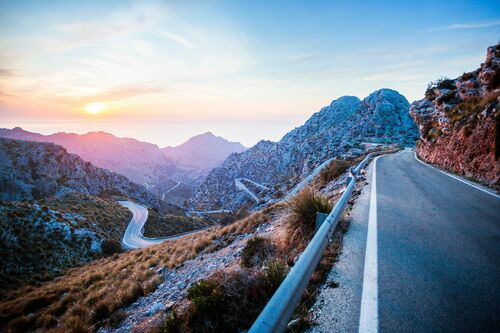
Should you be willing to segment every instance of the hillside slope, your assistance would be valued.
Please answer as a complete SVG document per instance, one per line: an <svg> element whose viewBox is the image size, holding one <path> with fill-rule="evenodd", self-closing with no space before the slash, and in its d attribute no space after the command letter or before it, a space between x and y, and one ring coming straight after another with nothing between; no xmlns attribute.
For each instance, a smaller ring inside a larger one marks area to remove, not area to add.
<svg viewBox="0 0 500 333"><path fill-rule="evenodd" d="M417 128L408 114L409 102L396 91L388 89L380 89L361 101L356 97L349 96L341 97L311 116L306 123L285 135L279 142L261 141L253 147L242 153L230 155L221 166L212 170L191 201L192 206L202 209L236 208L247 201L247 196L236 188L234 182L236 178L243 177L272 188L266 195L271 197L277 193L285 193L320 164L332 157L359 155L362 151L362 141L397 143L404 145L413 145L418 136Z"/></svg>
<svg viewBox="0 0 500 333"><path fill-rule="evenodd" d="M479 69L472 72L466 73L455 79L442 79L430 84L426 92L426 97L412 104L410 110L411 115L420 128L420 138L417 144L416 152L423 160L437 165L452 172L457 173L500 189L500 106L499 102L500 92L500 45L488 47L486 59Z"/></svg>
<svg viewBox="0 0 500 333"><path fill-rule="evenodd" d="M169 212L182 214L182 210L178 207L161 202L157 199L142 186L132 182L122 175L97 167L74 154L69 154L63 147L50 143L42 143L0 138L0 200L31 200L54 196L58 197L72 191L90 195L103 196L115 195L129 197L139 202L155 206Z"/></svg>
<svg viewBox="0 0 500 333"><path fill-rule="evenodd" d="M206 133L192 138L179 146L160 149L157 145L130 138L120 138L105 132L90 132L82 135L62 132L49 135L44 135L23 130L22 128L17 127L12 129L0 128L0 137L19 140L39 142L49 142L63 146L68 152L76 154L86 161L90 162L98 167L107 169L123 175L138 184L146 186L148 191L168 202L177 205L182 205L195 191L206 176L209 170L218 165L230 154L234 152L239 152L245 149L241 144L225 140L210 133Z"/></svg>
<svg viewBox="0 0 500 333"><path fill-rule="evenodd" d="M42 143L0 138L0 290L13 289L28 282L35 285L61 274L68 268L78 266L121 250L121 240L132 216L129 210L117 203L116 199L130 199L148 206L152 217L145 225L149 236L160 237L188 231L208 225L207 221L197 218L186 217L182 209L157 199L143 187L130 181L126 177L104 169L98 168L74 154L70 154L63 148L51 143Z"/></svg>

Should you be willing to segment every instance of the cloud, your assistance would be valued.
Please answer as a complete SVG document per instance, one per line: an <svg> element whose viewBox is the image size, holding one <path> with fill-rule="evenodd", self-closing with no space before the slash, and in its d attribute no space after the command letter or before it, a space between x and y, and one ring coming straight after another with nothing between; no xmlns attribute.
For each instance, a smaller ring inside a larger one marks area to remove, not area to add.
<svg viewBox="0 0 500 333"><path fill-rule="evenodd" d="M101 102L114 102L136 97L146 95L161 93L164 91L161 87L145 84L147 85L138 85L118 87L114 88L95 94L87 95L77 99L85 103L98 101Z"/></svg>
<svg viewBox="0 0 500 333"><path fill-rule="evenodd" d="M193 47L191 42L189 41L184 37L178 34L172 32L166 31L159 31L158 34L167 39L181 46L185 47L189 49Z"/></svg>
<svg viewBox="0 0 500 333"><path fill-rule="evenodd" d="M437 31L447 30L468 29L479 29L500 26L500 20L496 20L496 21L485 22L469 23L453 24L446 26L440 27L436 27L427 29L428 32Z"/></svg>

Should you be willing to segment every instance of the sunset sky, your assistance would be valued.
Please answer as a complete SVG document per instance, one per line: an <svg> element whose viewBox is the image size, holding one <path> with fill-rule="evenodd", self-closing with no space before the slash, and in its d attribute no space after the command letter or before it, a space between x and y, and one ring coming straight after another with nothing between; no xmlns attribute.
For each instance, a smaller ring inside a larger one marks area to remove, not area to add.
<svg viewBox="0 0 500 333"><path fill-rule="evenodd" d="M20 126L28 130L45 133L60 131L83 133L93 130L104 130L119 136L133 137L163 146L177 144L194 135L208 131L249 146L261 139L276 140L334 99L344 95L355 95L361 98L382 87L397 89L411 101L422 98L428 82L442 76L454 77L476 68L484 59L487 46L498 43L500 36L500 6L498 1L419 1L414 3L398 1L369 2L355 1L31 1L0 1L0 127Z"/></svg>

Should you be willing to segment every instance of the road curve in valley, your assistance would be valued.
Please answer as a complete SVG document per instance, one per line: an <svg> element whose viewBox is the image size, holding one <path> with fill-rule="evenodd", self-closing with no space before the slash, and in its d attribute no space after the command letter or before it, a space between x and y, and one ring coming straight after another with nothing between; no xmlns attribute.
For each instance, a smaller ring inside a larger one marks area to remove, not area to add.
<svg viewBox="0 0 500 333"><path fill-rule="evenodd" d="M143 248L158 244L168 240L174 240L190 234L192 234L206 230L212 227L212 226L191 231L163 238L145 238L142 231L145 223L148 217L148 211L146 207L129 201L118 201L121 205L129 209L133 215L131 220L126 230L121 243L127 248L131 249L138 248Z"/></svg>

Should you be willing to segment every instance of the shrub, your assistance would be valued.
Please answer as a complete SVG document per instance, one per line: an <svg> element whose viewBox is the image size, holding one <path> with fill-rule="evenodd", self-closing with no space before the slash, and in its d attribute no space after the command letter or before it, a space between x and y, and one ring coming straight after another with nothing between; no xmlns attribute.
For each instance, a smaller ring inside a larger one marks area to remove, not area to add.
<svg viewBox="0 0 500 333"><path fill-rule="evenodd" d="M42 328L48 328L53 327L57 325L57 320L53 315L47 314L43 314L37 318L36 321L36 326Z"/></svg>
<svg viewBox="0 0 500 333"><path fill-rule="evenodd" d="M111 310L109 306L106 301L102 301L95 307L92 316L92 321L94 322L98 322L109 317Z"/></svg>
<svg viewBox="0 0 500 333"><path fill-rule="evenodd" d="M103 254L108 255L113 255L113 254L121 252L122 250L121 244L117 241L112 239L105 239L101 244L101 249Z"/></svg>
<svg viewBox="0 0 500 333"><path fill-rule="evenodd" d="M472 72L466 73L468 72L464 72L461 77L461 81L467 81L473 78L474 78L474 74Z"/></svg>
<svg viewBox="0 0 500 333"><path fill-rule="evenodd" d="M261 265L266 258L272 253L273 247L269 240L261 237L253 237L247 241L246 245L243 249L241 253L241 266L247 268L256 266Z"/></svg>
<svg viewBox="0 0 500 333"><path fill-rule="evenodd" d="M344 160L336 159L331 162L325 169L321 170L320 175L321 186L324 186L331 181L337 178L341 175L348 169L350 165L349 165L348 161Z"/></svg>
<svg viewBox="0 0 500 333"><path fill-rule="evenodd" d="M181 333L182 331L182 327L183 321L178 315L176 311L174 309L167 317L167 318L161 327L159 331L159 332L164 333Z"/></svg>
<svg viewBox="0 0 500 333"><path fill-rule="evenodd" d="M45 307L51 303L51 299L50 299L46 296L38 296L40 297L35 297L28 300L24 306L24 313L27 314L32 313L36 311L41 308Z"/></svg>
<svg viewBox="0 0 500 333"><path fill-rule="evenodd" d="M439 89L448 89L452 90L455 89L455 84L454 80L449 79L445 77L441 77L443 78L440 78L435 81L431 81L428 85L425 94L426 98L433 100L436 96L434 92L434 89L438 88Z"/></svg>
<svg viewBox="0 0 500 333"><path fill-rule="evenodd" d="M266 277L267 281L272 289L277 289L282 282L285 278L288 272L288 265L284 262L280 260L271 260L266 270Z"/></svg>
<svg viewBox="0 0 500 333"><path fill-rule="evenodd" d="M14 332L26 332L31 330L34 323L32 318L25 316L21 316L11 321L8 326L8 330Z"/></svg>
<svg viewBox="0 0 500 333"><path fill-rule="evenodd" d="M314 230L317 212L326 213L330 213L332 206L328 199L319 193L314 191L310 188L306 188L288 202L288 206L290 210L288 221L290 227L294 229L299 229L307 233Z"/></svg>
<svg viewBox="0 0 500 333"><path fill-rule="evenodd" d="M189 288L187 292L187 297L192 303L187 315L187 320L188 324L195 332L200 331L221 331L222 327L222 314L226 306L224 300L222 292L216 282L212 280L200 280Z"/></svg>

